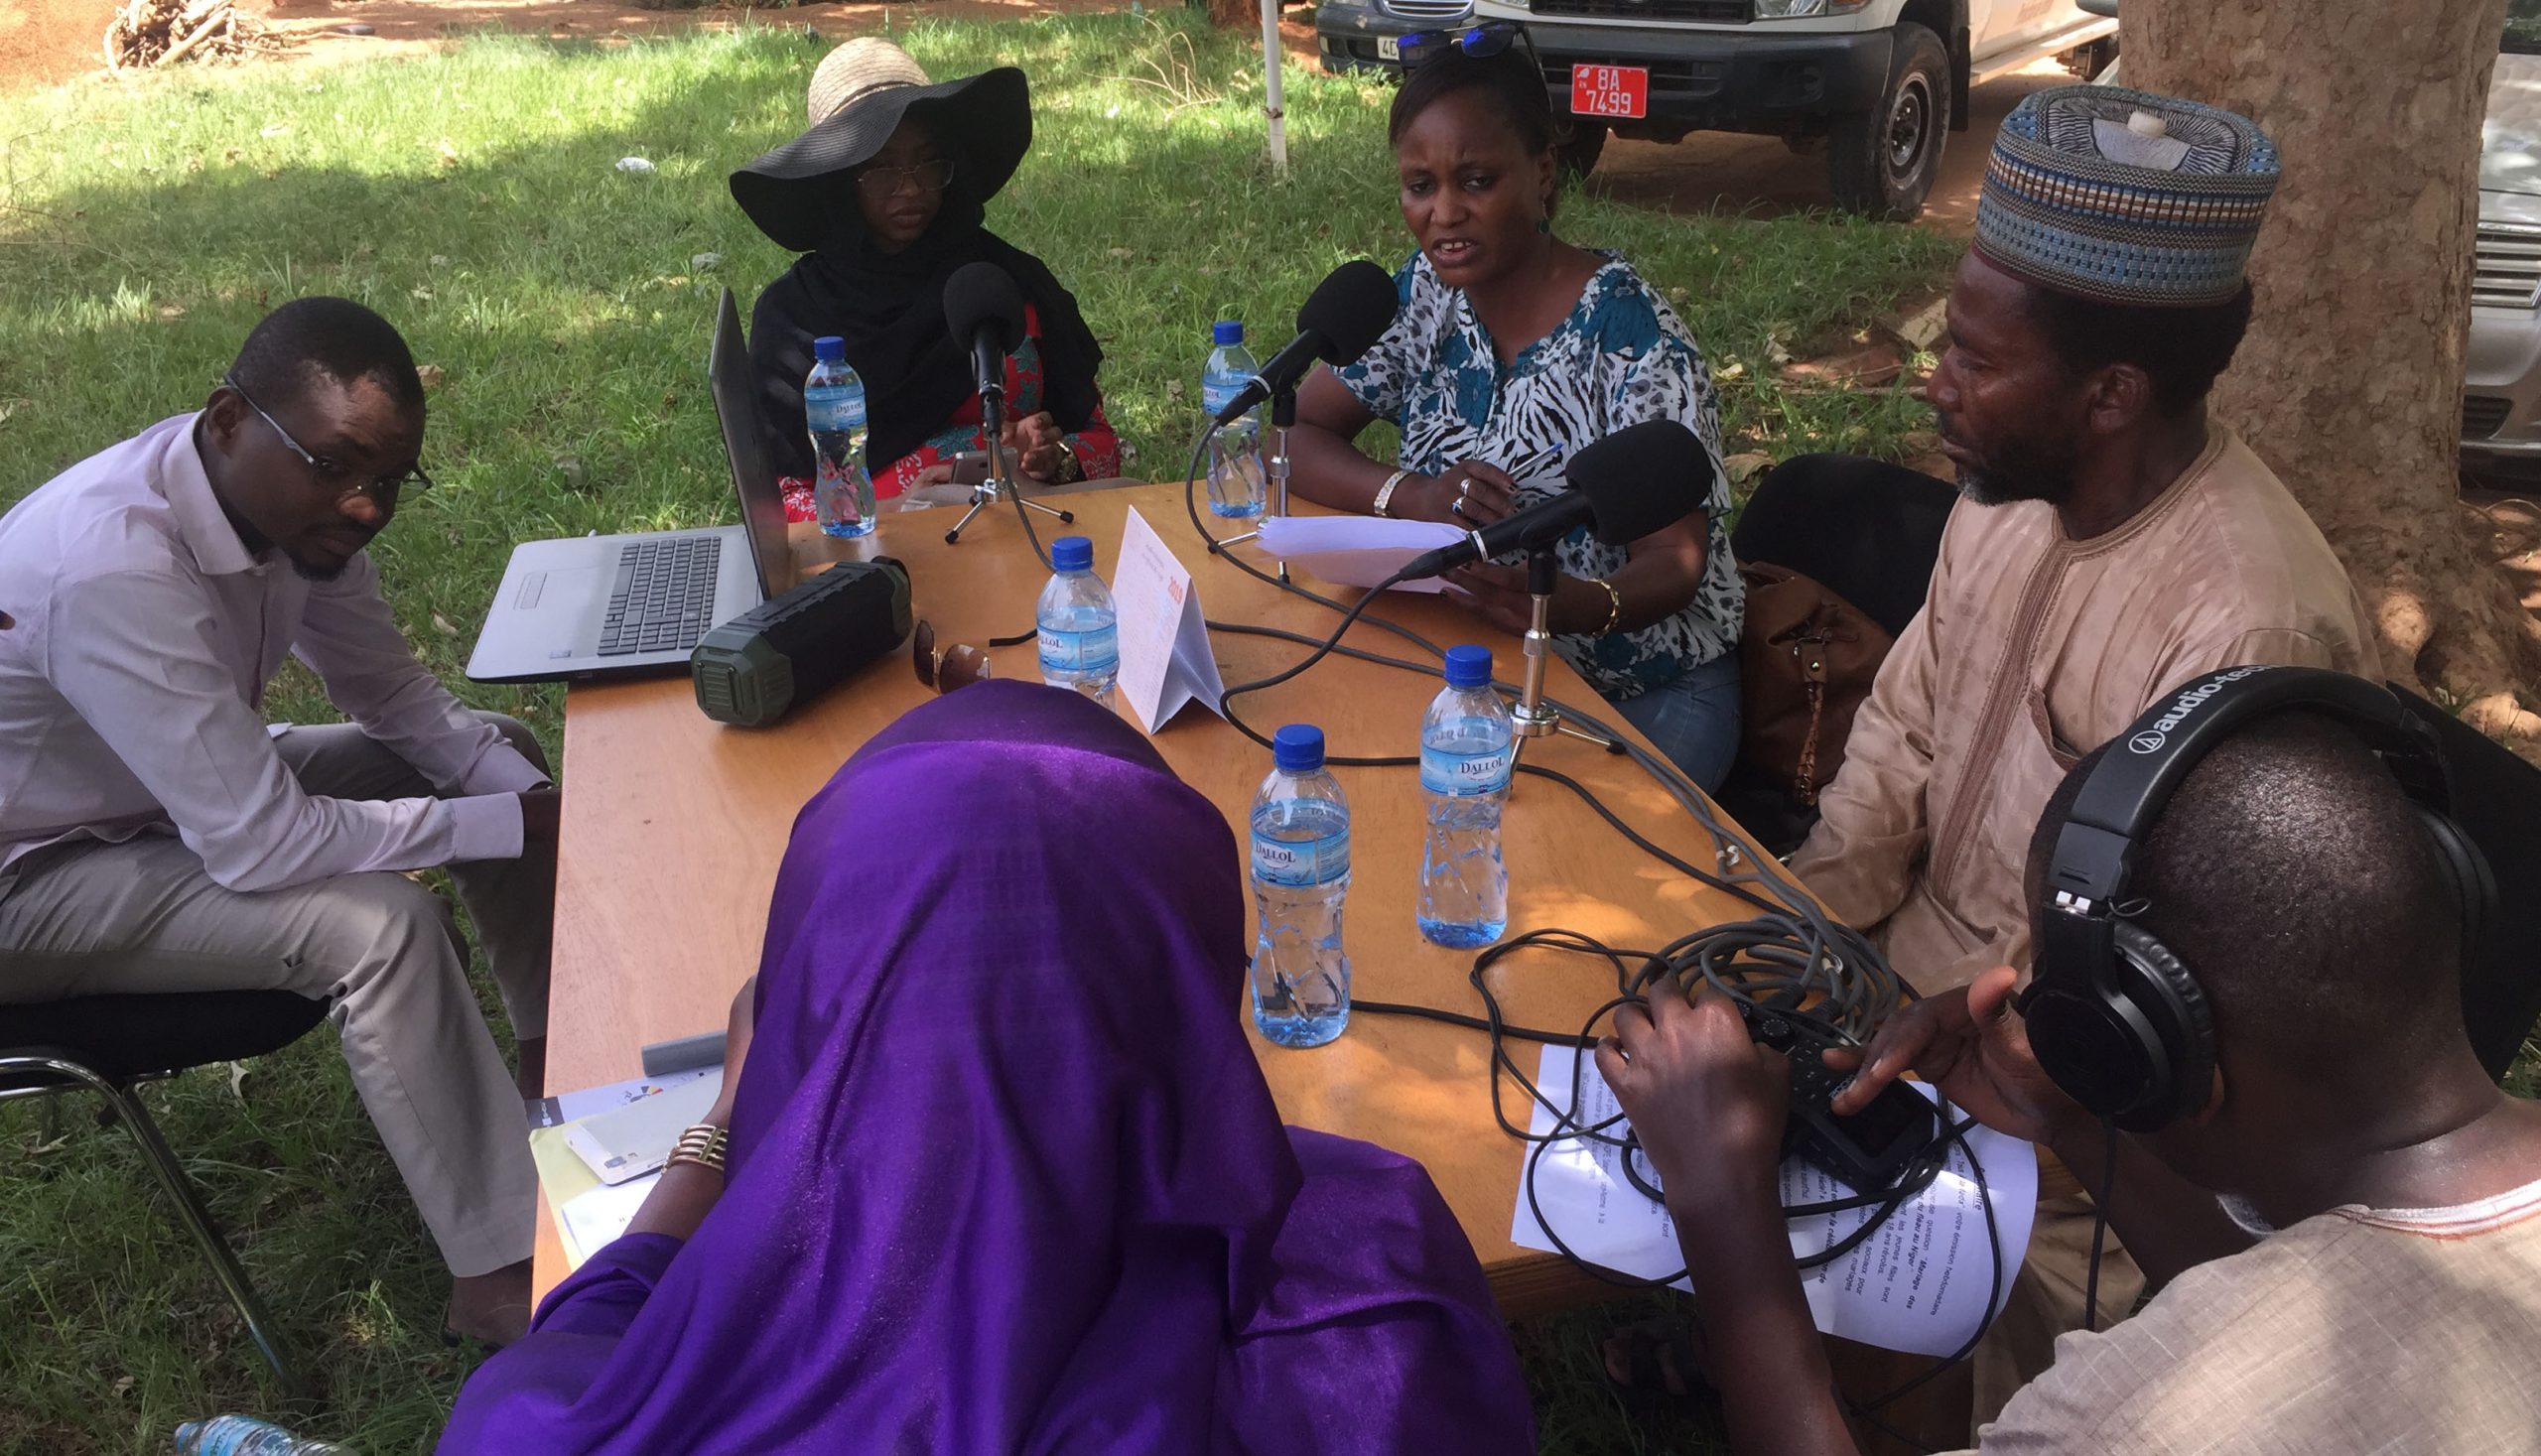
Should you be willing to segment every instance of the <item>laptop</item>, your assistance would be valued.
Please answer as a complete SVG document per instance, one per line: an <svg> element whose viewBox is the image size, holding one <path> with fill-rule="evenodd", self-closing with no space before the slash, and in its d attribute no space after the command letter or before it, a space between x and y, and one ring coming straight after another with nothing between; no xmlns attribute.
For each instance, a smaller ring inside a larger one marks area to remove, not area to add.
<svg viewBox="0 0 2541 1456"><path fill-rule="evenodd" d="M526 543L515 547L467 668L468 679L485 682L524 682L639 675L687 669L693 647L706 631L791 589L794 579L783 498L766 454L756 383L733 293L722 291L708 364L710 383L742 525L706 530L582 537Z"/></svg>

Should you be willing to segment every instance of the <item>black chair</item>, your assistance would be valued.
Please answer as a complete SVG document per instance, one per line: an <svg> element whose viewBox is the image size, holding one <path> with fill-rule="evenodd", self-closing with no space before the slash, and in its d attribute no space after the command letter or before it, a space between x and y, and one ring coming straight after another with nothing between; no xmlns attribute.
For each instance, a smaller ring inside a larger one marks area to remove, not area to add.
<svg viewBox="0 0 2541 1456"><path fill-rule="evenodd" d="M1806 575L1853 604L1896 637L1923 605L1956 488L1948 483L1911 469L1861 458L1813 454L1783 462L1760 479L1732 529L1731 545L1738 560L1768 563Z"/></svg>
<svg viewBox="0 0 2541 1456"><path fill-rule="evenodd" d="M0 1101L93 1091L105 1101L99 1122L122 1121L142 1152L287 1394L302 1397L308 1390L293 1369L245 1272L134 1090L136 1083L169 1077L193 1067L264 1056L290 1044L326 1018L327 1002L280 991L98 995L32 1004L0 1005Z"/></svg>
<svg viewBox="0 0 2541 1456"><path fill-rule="evenodd" d="M2481 852L2497 891L2478 946L2462 970L2465 1020L2475 1052L2492 1078L2503 1079L2541 1015L2541 960L2533 949L2541 929L2541 771L2474 727L2396 683L2391 685L2411 714L2431 728L2442 748L2451 785L2452 819Z"/></svg>
<svg viewBox="0 0 2541 1456"><path fill-rule="evenodd" d="M1775 565L1807 576L1853 604L1895 637L1922 608L1956 489L1945 482L1900 466L1846 455L1810 455L1783 462L1760 479L1730 533L1737 560ZM1798 848L1817 820L1817 812L1743 763L1735 765L1715 797L1771 854L1787 855Z"/></svg>

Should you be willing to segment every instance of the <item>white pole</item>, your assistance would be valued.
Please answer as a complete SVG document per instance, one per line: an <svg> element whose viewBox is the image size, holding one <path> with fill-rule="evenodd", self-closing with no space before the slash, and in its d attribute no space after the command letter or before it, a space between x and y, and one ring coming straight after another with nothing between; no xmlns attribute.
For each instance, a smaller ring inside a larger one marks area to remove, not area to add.
<svg viewBox="0 0 2541 1456"><path fill-rule="evenodd" d="M1261 0L1266 62L1266 112L1270 153L1273 169L1282 176L1287 171L1287 163L1282 96L1282 50L1278 30L1280 0Z"/></svg>

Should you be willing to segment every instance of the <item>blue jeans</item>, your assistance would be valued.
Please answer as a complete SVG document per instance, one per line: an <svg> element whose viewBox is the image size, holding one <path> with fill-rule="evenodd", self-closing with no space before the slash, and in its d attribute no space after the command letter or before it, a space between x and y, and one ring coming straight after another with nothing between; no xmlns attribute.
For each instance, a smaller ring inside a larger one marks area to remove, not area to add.
<svg viewBox="0 0 2541 1456"><path fill-rule="evenodd" d="M1631 700L1610 706L1707 793L1715 791L1735 761L1741 742L1741 699L1738 658L1734 649Z"/></svg>

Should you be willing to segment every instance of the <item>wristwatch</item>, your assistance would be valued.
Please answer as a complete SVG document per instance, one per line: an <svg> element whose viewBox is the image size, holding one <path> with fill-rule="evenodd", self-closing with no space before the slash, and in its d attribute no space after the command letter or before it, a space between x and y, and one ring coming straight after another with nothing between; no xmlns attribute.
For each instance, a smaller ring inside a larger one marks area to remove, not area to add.
<svg viewBox="0 0 2541 1456"><path fill-rule="evenodd" d="M1399 485L1415 473L1407 468L1398 468L1390 474L1375 494L1372 505L1372 514L1381 517L1390 517L1390 502Z"/></svg>
<svg viewBox="0 0 2541 1456"><path fill-rule="evenodd" d="M1061 457L1051 483L1072 483L1086 478L1086 472L1081 460L1072 444L1063 439L1060 443Z"/></svg>

